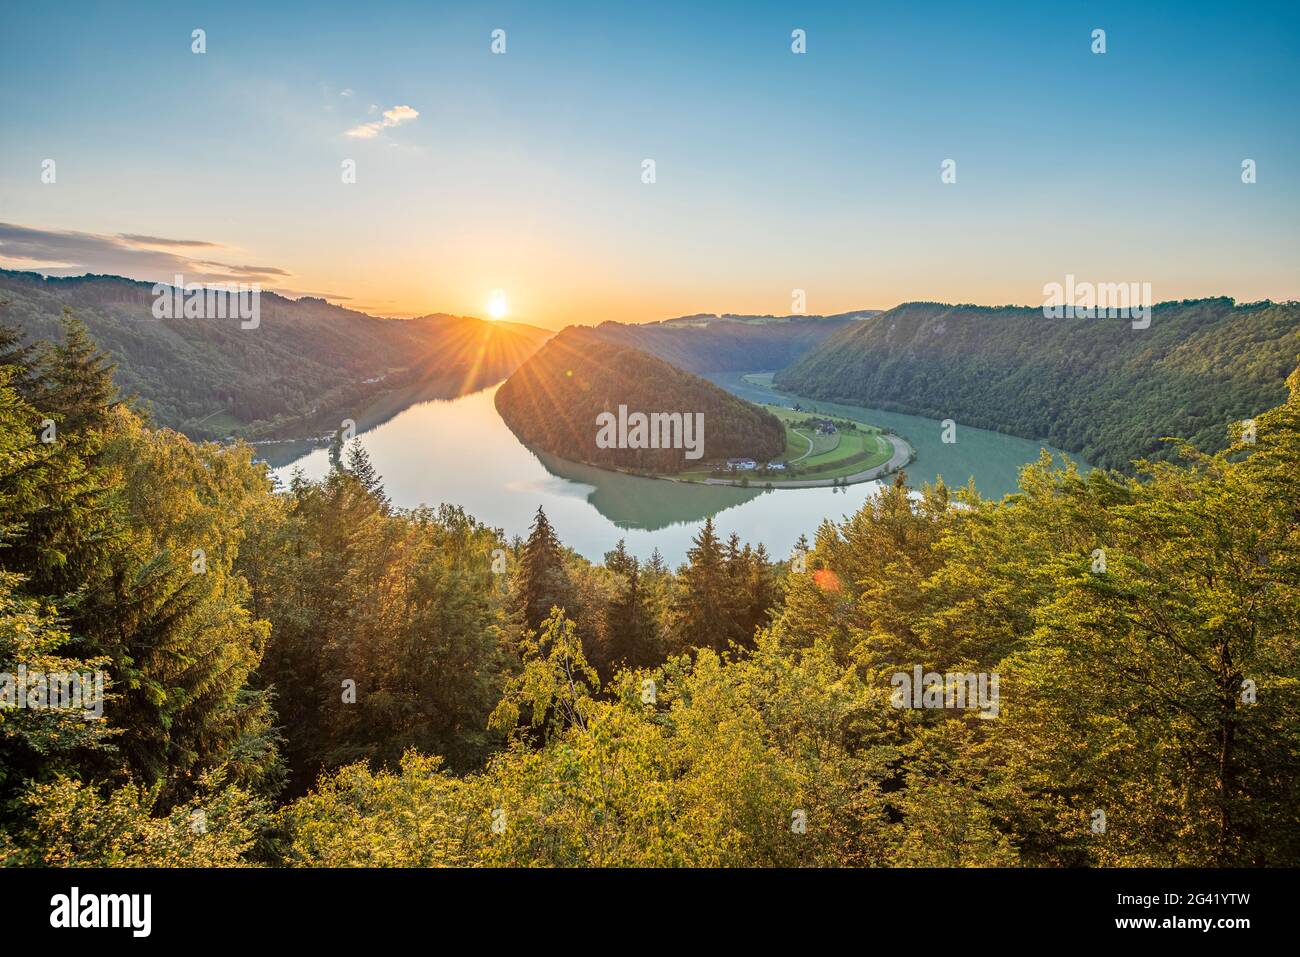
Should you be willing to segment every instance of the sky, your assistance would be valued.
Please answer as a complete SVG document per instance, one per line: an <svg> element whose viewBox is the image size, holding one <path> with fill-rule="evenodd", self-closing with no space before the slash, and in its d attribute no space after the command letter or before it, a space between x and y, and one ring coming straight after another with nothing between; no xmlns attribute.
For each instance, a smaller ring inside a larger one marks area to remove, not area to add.
<svg viewBox="0 0 1300 957"><path fill-rule="evenodd" d="M149 280L246 281L383 315L487 314L489 301L508 303L504 317L553 328L609 320L639 322L704 312L790 314L799 289L811 314L889 307L908 300L1037 305L1052 281L1150 282L1155 301L1226 294L1241 301L1300 298L1300 4L1290 3L562 3L317 3L88 3L7 5L0 22L0 266L64 275L99 271ZM793 30L805 30L806 53L792 53ZM1255 160L1256 183L1242 183L1243 160ZM505 30L505 53L492 53L492 31ZM206 53L193 53L193 30L205 30ZM1093 30L1105 29L1105 53L1093 53ZM944 160L955 161L955 182L942 182ZM654 160L654 183L644 182L644 160Z"/></svg>

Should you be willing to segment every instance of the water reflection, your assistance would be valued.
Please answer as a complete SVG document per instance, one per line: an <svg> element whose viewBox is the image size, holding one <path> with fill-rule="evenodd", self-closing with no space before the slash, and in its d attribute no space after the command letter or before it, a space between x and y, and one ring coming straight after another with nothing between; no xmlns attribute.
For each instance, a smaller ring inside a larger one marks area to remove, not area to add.
<svg viewBox="0 0 1300 957"><path fill-rule="evenodd" d="M747 502L771 490L685 483L629 476L562 459L534 449L534 453L543 466L553 475L591 488L586 498L601 514L620 528L655 531L675 524L701 522L706 518Z"/></svg>
<svg viewBox="0 0 1300 957"><path fill-rule="evenodd" d="M657 548L670 564L680 563L705 517L712 515L723 537L734 532L751 544L763 543L775 558L787 558L801 534L811 537L823 520L852 514L881 488L874 482L841 488L763 489L677 483L618 474L563 460L526 448L505 425L494 407L495 386L448 399L423 400L395 392L357 416L358 434L394 503L399 506L457 504L483 523L502 529L507 536L525 535L539 505L544 508L565 545L596 561L622 537L632 553L644 558ZM1038 456L1040 443L961 426L956 446L939 442L940 424L934 420L822 403L804 404L895 429L915 446L919 458L906 470L910 484L917 485L941 473L950 484L964 484L972 474L981 493L996 497L1014 490L1018 467ZM317 480L329 470L327 448L300 450L292 463L281 464L274 473L285 482L295 467ZM737 375L723 384L742 395L760 401L791 400L745 383Z"/></svg>
<svg viewBox="0 0 1300 957"><path fill-rule="evenodd" d="M916 487L941 477L951 486L964 486L972 476L981 495L988 498L999 498L1017 491L1019 471L1024 464L1036 459L1044 447L1057 456L1069 458L1085 473L1091 467L1078 457L1034 440L957 424L955 443L941 442L942 424L936 419L794 396L778 392L762 382L770 377L730 373L717 373L704 376L716 384L749 401L791 407L797 403L804 409L841 416L892 430L906 439L916 451L916 458L906 469L909 485Z"/></svg>

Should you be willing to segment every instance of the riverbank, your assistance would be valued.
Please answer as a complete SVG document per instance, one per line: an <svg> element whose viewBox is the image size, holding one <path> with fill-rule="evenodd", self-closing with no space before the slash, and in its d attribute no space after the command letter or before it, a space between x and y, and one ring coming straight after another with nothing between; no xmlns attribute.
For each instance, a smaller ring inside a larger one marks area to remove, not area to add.
<svg viewBox="0 0 1300 957"><path fill-rule="evenodd" d="M749 483L749 487L773 488L805 488L843 486L876 480L899 471L914 459L915 453L911 446L899 436L886 433L882 436L890 442L894 450L891 456L886 462L849 475L835 478L791 480L773 480L766 478L756 482ZM710 478L699 484L739 486L744 487L742 481Z"/></svg>
<svg viewBox="0 0 1300 957"><path fill-rule="evenodd" d="M687 485L749 488L758 490L840 487L874 481L898 471L914 460L916 453L912 446L899 435L839 417L823 418L825 431L820 437L834 439L821 451L817 451L815 439L794 428L789 421L800 419L787 409L765 406L785 419L788 430L807 442L808 447L800 456L788 460L786 467L791 469L793 477L783 478L781 473L752 464L748 470L742 467L723 476L718 475L719 469L700 469L674 474L659 474L585 462L572 463L616 474ZM796 468L801 460L819 463L810 470ZM853 470L861 462L871 463ZM872 443L877 448L864 450Z"/></svg>
<svg viewBox="0 0 1300 957"><path fill-rule="evenodd" d="M395 507L412 508L451 503L508 537L526 536L540 504L566 543L596 562L622 538L631 553L647 559L657 549L670 566L683 561L706 518L713 517L721 534L738 533L744 541L763 543L772 555L788 555L801 535L811 536L825 518L851 514L873 498L879 486L869 480L846 486L799 487L797 493L768 488L752 476L750 486L659 481L562 461L521 444L499 417L491 388L448 401L418 401L369 430L358 415L358 434ZM957 444L941 442L941 422L869 410L815 408L803 398L792 398L805 409L821 414L847 414L903 437L918 455L906 468L908 486L919 487L941 473L952 487L974 481L979 492L994 499L1014 490L1018 467L1039 457L1039 444L959 425ZM273 472L285 484L297 467L309 481L321 479L329 472L328 449L318 447ZM754 401L774 401L775 395L748 390ZM875 460L855 465L857 472L882 463ZM813 475L803 479L824 482L827 476ZM262 446L260 452L286 446Z"/></svg>

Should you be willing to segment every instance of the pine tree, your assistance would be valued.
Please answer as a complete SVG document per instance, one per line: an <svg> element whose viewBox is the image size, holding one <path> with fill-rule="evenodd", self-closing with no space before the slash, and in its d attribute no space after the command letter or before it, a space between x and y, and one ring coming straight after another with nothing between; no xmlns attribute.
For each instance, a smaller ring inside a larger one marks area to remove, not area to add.
<svg viewBox="0 0 1300 957"><path fill-rule="evenodd" d="M343 436L343 430L341 427L334 432L331 438L328 454L328 458L332 469L340 471L343 467L343 454L345 442Z"/></svg>
<svg viewBox="0 0 1300 957"><path fill-rule="evenodd" d="M268 782L279 770L269 693L249 688L248 681L260 662L271 624L254 619L247 610L248 583L232 568L248 512L268 494L261 468L252 464L249 448L224 449L209 445L197 446L176 432L149 429L126 411L117 420L104 456L113 464L105 470L114 503L111 551L81 586L69 621L74 632L85 636L85 649L111 659L110 672L121 693L113 708L114 725L124 730L112 768L124 763L145 783L162 785L167 800L185 796L200 773L226 763L238 783Z"/></svg>
<svg viewBox="0 0 1300 957"><path fill-rule="evenodd" d="M41 410L52 415L58 422L59 431L66 435L78 435L88 430L101 430L108 424L110 413L117 404L113 376L116 367L107 354L98 348L83 322L77 319L70 308L65 307L62 323L64 342L50 350L45 357L44 387L35 401Z"/></svg>
<svg viewBox="0 0 1300 957"><path fill-rule="evenodd" d="M807 560L811 550L811 546L805 533L801 533L794 547L794 555L796 558L802 556L806 567Z"/></svg>
<svg viewBox="0 0 1300 957"><path fill-rule="evenodd" d="M756 629L764 627L770 623L771 610L777 602L777 594L771 566L765 546L761 542L752 552L748 552L747 573L744 594L747 604L745 622L745 632L747 640L752 641Z"/></svg>
<svg viewBox="0 0 1300 957"><path fill-rule="evenodd" d="M752 550L748 544L741 547L738 534L733 532L727 542L724 563L726 572L727 586L724 597L729 627L726 634L726 641L744 644L753 642L753 628L750 623L749 603L750 569Z"/></svg>
<svg viewBox="0 0 1300 957"><path fill-rule="evenodd" d="M606 621L610 663L615 666L624 665L635 668L658 664L657 641L657 630L641 567L636 557L627 553L624 541L620 539L615 549L605 555L605 567L619 577L618 589L606 612Z"/></svg>
<svg viewBox="0 0 1300 957"><path fill-rule="evenodd" d="M359 441L354 441L348 450L346 471L373 496L380 506L381 510L387 513L390 509L391 504L383 488L382 478L375 469L367 452Z"/></svg>
<svg viewBox="0 0 1300 957"><path fill-rule="evenodd" d="M520 557L516 583L517 595L516 607L525 628L535 630L550 617L552 607L566 608L572 604L572 587L567 574L562 547L540 505Z"/></svg>
<svg viewBox="0 0 1300 957"><path fill-rule="evenodd" d="M10 569L24 575L22 590L33 595L59 595L76 591L100 564L110 542L108 496L102 471L90 461L102 444L100 437L57 431L52 442L44 441L51 421L7 384L14 366L0 367L0 545L0 569ZM40 382L33 382L32 391L43 390Z"/></svg>
<svg viewBox="0 0 1300 957"><path fill-rule="evenodd" d="M23 332L19 329L0 323L0 367L9 367L9 384L20 396L30 399L34 381L33 373L37 359L35 347L23 343Z"/></svg>
<svg viewBox="0 0 1300 957"><path fill-rule="evenodd" d="M675 643L682 648L706 647L721 650L727 647L728 638L733 634L734 620L730 613L729 586L723 548L717 536L711 515L693 540L692 548L688 550L688 561L678 575L677 606L673 614L672 632Z"/></svg>

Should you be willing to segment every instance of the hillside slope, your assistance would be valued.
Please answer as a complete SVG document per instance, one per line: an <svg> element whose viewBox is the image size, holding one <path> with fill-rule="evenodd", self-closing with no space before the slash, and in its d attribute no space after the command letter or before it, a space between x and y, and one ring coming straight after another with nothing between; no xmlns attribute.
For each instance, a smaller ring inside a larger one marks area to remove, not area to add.
<svg viewBox="0 0 1300 957"><path fill-rule="evenodd" d="M661 473L677 472L706 462L741 456L765 459L778 457L785 447L785 430L775 416L699 378L647 353L610 343L595 330L569 326L522 365L498 390L494 402L504 421L524 443L569 460L598 465ZM685 448L602 448L598 443L598 416L605 412L617 414L621 404L630 413L674 412L703 415L704 432L701 458L689 459Z"/></svg>
<svg viewBox="0 0 1300 957"><path fill-rule="evenodd" d="M0 270L0 322L21 329L29 339L58 339L60 317L65 306L86 323L95 339L119 363L116 379L122 391L148 401L157 422L202 439L237 432L251 436L298 428L330 409L351 410L383 390L435 381L455 392L486 385L505 377L550 336L550 332L519 324L498 325L478 319L438 314L411 320L377 318L312 298L293 300L271 293L261 293L259 326L243 329L238 319L154 319L152 284L107 275L49 279L38 274Z"/></svg>
<svg viewBox="0 0 1300 957"><path fill-rule="evenodd" d="M689 372L710 372L772 370L785 368L830 337L877 313L865 311L835 316L689 316L659 322L630 325L606 321L595 328L598 334L609 341L641 350Z"/></svg>
<svg viewBox="0 0 1300 957"><path fill-rule="evenodd" d="M1285 379L1300 355L1300 302L1236 304L1228 298L1156 304L1148 330L1135 330L1123 319L1045 319L1040 308L955 306L935 303L907 303L835 334L775 377L776 386L798 394L944 419L1046 441L1104 467L1127 468L1133 459L1166 457L1172 450L1162 436L1186 438L1209 450L1225 447L1228 425L1281 403L1286 394Z"/></svg>

